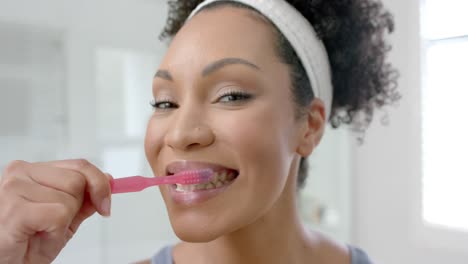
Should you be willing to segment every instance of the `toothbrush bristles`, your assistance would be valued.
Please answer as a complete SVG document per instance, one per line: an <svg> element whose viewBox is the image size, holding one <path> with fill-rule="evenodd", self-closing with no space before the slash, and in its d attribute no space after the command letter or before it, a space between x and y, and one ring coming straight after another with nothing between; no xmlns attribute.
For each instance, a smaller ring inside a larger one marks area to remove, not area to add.
<svg viewBox="0 0 468 264"><path fill-rule="evenodd" d="M210 182L212 178L214 173L211 169L203 169L201 170L187 171L176 174L175 176L181 177L180 181L178 182L181 184L199 184L206 183Z"/></svg>

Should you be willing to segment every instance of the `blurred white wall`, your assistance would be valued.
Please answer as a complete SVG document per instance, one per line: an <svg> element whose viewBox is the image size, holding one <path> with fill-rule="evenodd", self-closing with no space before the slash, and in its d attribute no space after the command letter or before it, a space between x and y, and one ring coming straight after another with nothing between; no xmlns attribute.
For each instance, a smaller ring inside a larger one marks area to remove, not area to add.
<svg viewBox="0 0 468 264"><path fill-rule="evenodd" d="M439 236L428 236L420 221L421 177L421 74L421 46L419 21L420 11L419 1L415 0L383 0L396 17L396 33L392 35L393 50L391 54L391 60L400 71L401 77L399 85L403 98L398 108L389 110L390 122L389 127L382 127L376 121L368 131L364 146L356 148L356 166L354 175L354 234L355 242L367 250L377 263L390 264L416 263L435 264L446 263L461 264L468 263L468 234L459 234L465 237L452 244L445 242L454 239L447 239L456 232L446 232ZM445 99L441 91L441 100Z"/></svg>

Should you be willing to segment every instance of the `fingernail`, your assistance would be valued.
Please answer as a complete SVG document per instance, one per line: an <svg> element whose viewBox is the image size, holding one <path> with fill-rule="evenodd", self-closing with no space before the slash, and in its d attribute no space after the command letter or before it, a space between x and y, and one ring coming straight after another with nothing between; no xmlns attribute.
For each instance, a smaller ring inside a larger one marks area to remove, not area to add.
<svg viewBox="0 0 468 264"><path fill-rule="evenodd" d="M113 179L113 176L109 173L104 173L108 178Z"/></svg>
<svg viewBox="0 0 468 264"><path fill-rule="evenodd" d="M111 210L111 200L108 198L104 198L101 204L101 211L102 211L104 216L110 216Z"/></svg>

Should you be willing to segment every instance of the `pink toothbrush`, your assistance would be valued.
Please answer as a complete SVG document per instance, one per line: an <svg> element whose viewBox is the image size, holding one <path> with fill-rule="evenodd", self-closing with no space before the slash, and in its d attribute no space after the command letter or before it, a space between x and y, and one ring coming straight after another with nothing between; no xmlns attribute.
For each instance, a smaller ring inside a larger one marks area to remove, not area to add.
<svg viewBox="0 0 468 264"><path fill-rule="evenodd" d="M150 178L139 176L135 176L123 178L114 179L110 181L112 194L135 192L141 191L151 186L166 184L182 184L186 185L207 183L211 181L214 172L210 169L203 169L201 170L194 170L178 173L172 176L168 176L154 177Z"/></svg>

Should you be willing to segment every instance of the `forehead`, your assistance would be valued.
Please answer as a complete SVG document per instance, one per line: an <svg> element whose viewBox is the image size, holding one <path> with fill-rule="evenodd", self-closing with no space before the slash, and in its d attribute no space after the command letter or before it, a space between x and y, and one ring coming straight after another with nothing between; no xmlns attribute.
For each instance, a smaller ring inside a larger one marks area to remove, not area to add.
<svg viewBox="0 0 468 264"><path fill-rule="evenodd" d="M253 11L243 8L227 6L222 6L211 9L203 10L187 22L178 33L175 37L170 46L163 64L178 64L182 62L195 61L205 64L218 59L226 57L237 57L252 60L259 64L277 61L275 49L275 43L276 39L271 25L258 14Z"/></svg>

